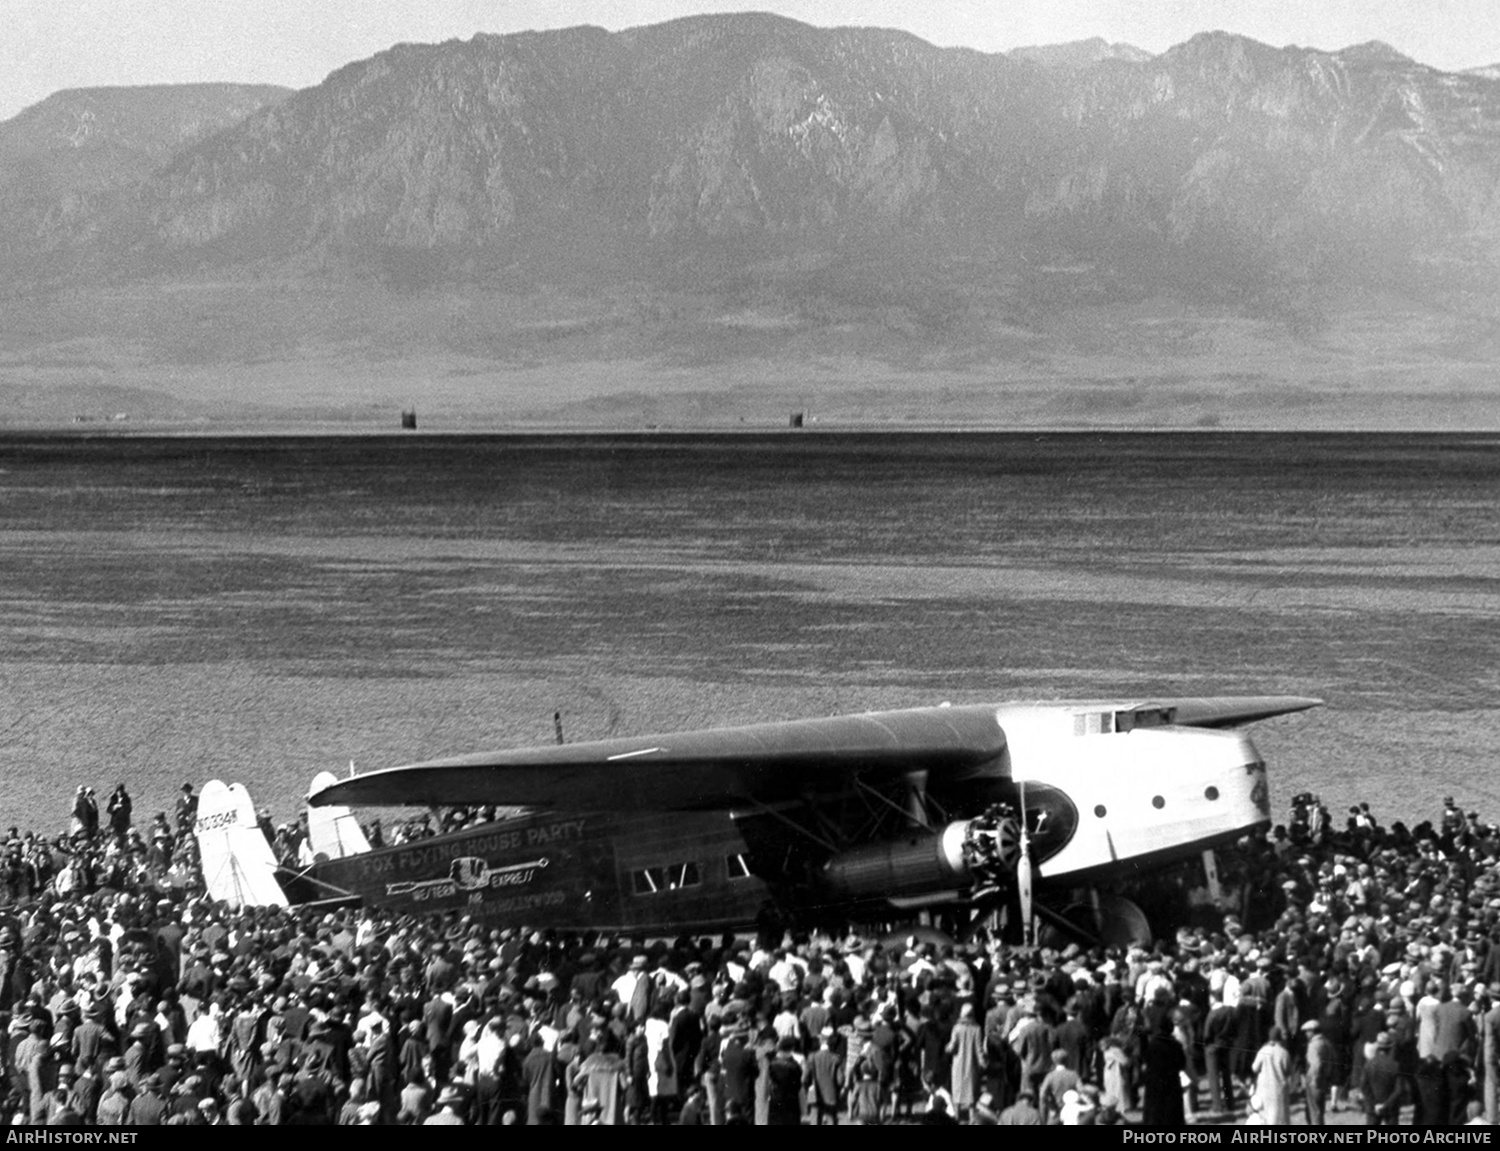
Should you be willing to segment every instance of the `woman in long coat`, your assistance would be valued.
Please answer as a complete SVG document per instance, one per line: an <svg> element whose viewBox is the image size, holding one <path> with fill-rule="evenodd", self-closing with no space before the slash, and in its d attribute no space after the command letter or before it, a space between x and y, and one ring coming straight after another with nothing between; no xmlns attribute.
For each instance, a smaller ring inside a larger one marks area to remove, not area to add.
<svg viewBox="0 0 1500 1151"><path fill-rule="evenodd" d="M573 1077L572 1087L581 1097L580 1111L584 1125L618 1125L623 1124L626 1074L626 1064L614 1049L616 1041L602 1038L594 1050L579 1066Z"/></svg>
<svg viewBox="0 0 1500 1151"><path fill-rule="evenodd" d="M880 1123L881 1100L879 1067L873 1054L873 1045L867 1040L854 1039L863 1045L850 1074L849 1101L848 1101L850 1123L872 1125Z"/></svg>
<svg viewBox="0 0 1500 1151"><path fill-rule="evenodd" d="M1290 1079L1292 1071L1291 1057L1285 1045L1284 1036L1280 1028L1273 1027L1266 1042L1257 1053L1251 1069L1256 1078L1254 1101L1260 1106L1251 1119L1258 1117L1259 1123L1267 1125L1286 1125L1290 1123Z"/></svg>
<svg viewBox="0 0 1500 1151"><path fill-rule="evenodd" d="M1102 1080L1104 1093L1113 1096L1123 1108L1128 1109L1134 1106L1133 1078L1131 1074L1130 1058L1118 1036L1109 1036L1102 1040Z"/></svg>
<svg viewBox="0 0 1500 1151"><path fill-rule="evenodd" d="M979 1093L983 1088L983 1079L986 1066L985 1045L983 1031L976 1022L973 1004L965 1003L961 1009L959 1019L953 1029L946 1048L950 1061L950 1080L953 1102L961 1119L966 1119L969 1111L978 1100Z"/></svg>

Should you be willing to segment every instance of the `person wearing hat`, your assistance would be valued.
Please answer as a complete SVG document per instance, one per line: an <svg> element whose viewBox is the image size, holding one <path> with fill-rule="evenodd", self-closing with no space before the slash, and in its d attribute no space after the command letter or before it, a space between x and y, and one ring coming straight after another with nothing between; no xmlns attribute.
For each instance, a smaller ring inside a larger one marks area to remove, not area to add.
<svg viewBox="0 0 1500 1151"><path fill-rule="evenodd" d="M1491 1005L1481 1018L1479 1028L1484 1091L1485 1117L1491 1125L1500 1123L1500 979L1489 984Z"/></svg>
<svg viewBox="0 0 1500 1151"><path fill-rule="evenodd" d="M772 1056L765 1067L769 1086L767 1120L768 1125L801 1125L803 1093L802 1094L803 1070L796 1058L798 1043L797 1038L788 1036L780 1039Z"/></svg>
<svg viewBox="0 0 1500 1151"><path fill-rule="evenodd" d="M162 1125L169 1109L168 1101L162 1091L160 1076L154 1072L145 1076L141 1082L139 1092L130 1104L128 1126L145 1126Z"/></svg>
<svg viewBox="0 0 1500 1151"><path fill-rule="evenodd" d="M958 1020L952 1028L944 1051L949 1060L949 1082L954 1106L959 1120L966 1122L983 1086L986 1058L984 1034L976 1019L973 1002L964 1002L960 1007Z"/></svg>
<svg viewBox="0 0 1500 1151"><path fill-rule="evenodd" d="M1307 1124L1313 1127L1325 1126L1327 1099L1336 1084L1337 1056L1334 1046L1318 1020L1309 1020L1301 1025L1306 1044L1304 1055L1304 1096Z"/></svg>
<svg viewBox="0 0 1500 1151"><path fill-rule="evenodd" d="M837 1124L843 1088L845 1061L838 1056L834 1049L836 1034L832 1026L826 1026L819 1032L819 1048L807 1060L803 1075L803 1084L807 1091L816 1125Z"/></svg>
<svg viewBox="0 0 1500 1151"><path fill-rule="evenodd" d="M654 986L649 973L649 960L647 954L639 953L631 958L628 969L613 981L611 989L620 1003L626 1006L628 1019L631 1024L644 1023L653 1008Z"/></svg>
<svg viewBox="0 0 1500 1151"><path fill-rule="evenodd" d="M70 834L75 834L89 835L88 826L87 789L85 785L79 785L76 790L71 822L69 828Z"/></svg>
<svg viewBox="0 0 1500 1151"><path fill-rule="evenodd" d="M207 1096L197 1100L196 1107L200 1117L195 1125L225 1125L218 1100L211 1096Z"/></svg>
<svg viewBox="0 0 1500 1151"><path fill-rule="evenodd" d="M1405 1100L1405 1082L1394 1055L1395 1044L1390 1032L1381 1032L1376 1039L1374 1052L1366 1062L1360 1083L1368 1126L1395 1126L1399 1121L1400 1110Z"/></svg>
<svg viewBox="0 0 1500 1151"><path fill-rule="evenodd" d="M109 819L111 833L117 841L123 842L127 834L131 829L133 803L124 783L120 782L107 802L106 809Z"/></svg>
<svg viewBox="0 0 1500 1151"><path fill-rule="evenodd" d="M48 1097L45 1109L45 1124L49 1126L80 1126L83 1122L82 1115L73 1107L67 1087L60 1085Z"/></svg>
<svg viewBox="0 0 1500 1151"><path fill-rule="evenodd" d="M122 1126L128 1123L130 1110L134 1096L128 1076L123 1070L117 1070L110 1073L108 1088L101 1096L96 1112L98 1126Z"/></svg>
<svg viewBox="0 0 1500 1151"><path fill-rule="evenodd" d="M268 1072L266 1079L251 1093L250 1102L255 1111L258 1124L270 1126L282 1125L290 1109L290 1100L294 1086L294 1076L289 1070L278 1073Z"/></svg>
<svg viewBox="0 0 1500 1151"><path fill-rule="evenodd" d="M59 1071L59 1085L66 1083L69 1095L69 1106L79 1114L81 1123L92 1125L97 1121L97 1112L102 1093L102 1082L92 1063L63 1064Z"/></svg>
<svg viewBox="0 0 1500 1151"><path fill-rule="evenodd" d="M749 1114L754 1114L756 1099L756 1084L760 1071L756 1053L746 1042L748 1030L736 1015L732 1020L726 1017L724 1040L719 1051L720 1080L723 1091L725 1105L736 1103Z"/></svg>
<svg viewBox="0 0 1500 1151"><path fill-rule="evenodd" d="M198 805L198 798L194 793L191 782L185 782L182 786L175 804L175 819L178 835L185 835L192 832Z"/></svg>
<svg viewBox="0 0 1500 1151"><path fill-rule="evenodd" d="M555 1087L558 1077L557 1057L554 1050L548 1048L546 1038L538 1031L531 1035L528 1052L521 1064L521 1080L526 1094L526 1125L544 1125L555 1110Z"/></svg>
<svg viewBox="0 0 1500 1151"><path fill-rule="evenodd" d="M596 1031L597 1044L588 1056L581 1061L570 1086L580 1096L580 1114L585 1125L619 1125L623 1124L626 1070L618 1042L609 1030Z"/></svg>
<svg viewBox="0 0 1500 1151"><path fill-rule="evenodd" d="M464 1101L463 1094L457 1086L448 1083L440 1092L437 1099L437 1110L423 1121L423 1125L464 1125L464 1120L460 1112Z"/></svg>
<svg viewBox="0 0 1500 1151"><path fill-rule="evenodd" d="M849 1045L852 1058L846 1077L848 1104L848 1118L850 1122L869 1125L881 1123L880 1072L875 1059L871 1042L872 1026L865 1017L860 1017L854 1024L854 1035Z"/></svg>
<svg viewBox="0 0 1500 1151"><path fill-rule="evenodd" d="M48 1098L53 1087L51 1080L51 1051L48 1035L48 1024L44 1019L29 1015L25 1020L25 1037L15 1044L11 1059L14 1077L29 1094L27 1114L30 1121L35 1123L44 1121Z"/></svg>
<svg viewBox="0 0 1500 1151"><path fill-rule="evenodd" d="M462 977L462 972L457 962L453 958L449 944L444 940L438 940L431 945L431 957L423 972L425 991L429 997L452 991Z"/></svg>
<svg viewBox="0 0 1500 1151"><path fill-rule="evenodd" d="M976 1101L969 1121L970 1125L998 1125L998 1113L994 1094L988 1090L983 1090Z"/></svg>
<svg viewBox="0 0 1500 1151"><path fill-rule="evenodd" d="M440 1083L448 1079L457 1032L455 1028L455 997L450 990L428 996L421 1010L427 1054L431 1061L431 1077Z"/></svg>

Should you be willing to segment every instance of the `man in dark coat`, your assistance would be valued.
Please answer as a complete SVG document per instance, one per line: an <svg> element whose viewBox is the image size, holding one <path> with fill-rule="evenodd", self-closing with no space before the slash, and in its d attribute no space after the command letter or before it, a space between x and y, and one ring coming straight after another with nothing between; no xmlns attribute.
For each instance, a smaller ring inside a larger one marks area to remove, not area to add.
<svg viewBox="0 0 1500 1151"><path fill-rule="evenodd" d="M141 1091L130 1104L128 1119L128 1126L139 1126L162 1125L169 1109L169 1104L162 1091L160 1077L153 1073L146 1076L141 1085Z"/></svg>
<svg viewBox="0 0 1500 1151"><path fill-rule="evenodd" d="M108 799L106 810L109 816L111 833L119 840L123 840L131 828L133 803L122 781Z"/></svg>
<svg viewBox="0 0 1500 1151"><path fill-rule="evenodd" d="M720 1057L726 1105L731 1102L736 1102L745 1113L753 1115L755 1103L755 1085L759 1070L755 1053L746 1045L744 1033L737 1027L721 1047Z"/></svg>
<svg viewBox="0 0 1500 1151"><path fill-rule="evenodd" d="M802 1070L795 1058L797 1047L796 1039L788 1037L780 1040L776 1054L768 1064L767 1071L769 1082L769 1100L768 1125L801 1125L801 1102Z"/></svg>
<svg viewBox="0 0 1500 1151"><path fill-rule="evenodd" d="M986 1082L995 1099L996 1108L1003 1110L1013 1102L1019 1079L1019 1068L1014 1051L1009 1042L1007 1022L1012 1007L1006 998L1008 991L1003 985L997 985L992 992L992 1004L984 1018L984 1034L986 1061Z"/></svg>
<svg viewBox="0 0 1500 1151"><path fill-rule="evenodd" d="M1404 1083L1400 1068L1394 1056L1394 1042L1388 1032L1381 1032L1376 1041L1376 1052L1365 1064L1360 1086L1364 1101L1368 1126L1388 1126L1397 1124L1404 1097Z"/></svg>
<svg viewBox="0 0 1500 1151"><path fill-rule="evenodd" d="M422 1009L422 1022L425 1029L426 1046L432 1062L432 1078L438 1082L446 1082L451 1064L451 1054L454 1031L453 1027L454 1013L453 1003L447 994L439 994L428 999Z"/></svg>
<svg viewBox="0 0 1500 1151"><path fill-rule="evenodd" d="M1231 1071L1231 1059L1238 1026L1236 1009L1225 1004L1221 993L1216 993L1204 1026L1203 1042L1211 1108L1214 1113L1221 1114L1233 1109L1235 1104L1234 1083Z"/></svg>
<svg viewBox="0 0 1500 1151"><path fill-rule="evenodd" d="M192 831L196 817L198 802L198 797L193 793L192 783L184 783L175 805L175 819L178 835L185 835Z"/></svg>
<svg viewBox="0 0 1500 1151"><path fill-rule="evenodd" d="M832 1047L834 1034L831 1028L825 1028L820 1037L820 1048L808 1058L804 1074L804 1084L809 1090L809 1096L813 1103L816 1125L824 1125L825 1121L837 1125L843 1081L844 1060L835 1054Z"/></svg>
<svg viewBox="0 0 1500 1151"><path fill-rule="evenodd" d="M1155 1029L1144 1045L1144 1059L1142 1124L1148 1127L1178 1128L1185 1125L1185 1117L1181 1077L1186 1068L1186 1057L1181 1045L1172 1033L1171 1017L1163 1015L1158 1021Z"/></svg>
<svg viewBox="0 0 1500 1151"><path fill-rule="evenodd" d="M542 1125L554 1110L554 1091L557 1078L556 1059L546 1048L542 1034L533 1034L530 1043L530 1049L522 1064L521 1073L527 1096L527 1125Z"/></svg>
<svg viewBox="0 0 1500 1151"><path fill-rule="evenodd" d="M1029 1090L1023 1089L1018 1095L1015 1103L1001 1111L996 1125L1042 1125L1042 1115L1035 1105L1035 1097Z"/></svg>
<svg viewBox="0 0 1500 1151"><path fill-rule="evenodd" d="M1492 1005L1481 1018L1479 1043L1485 1105L1485 1117L1490 1124L1500 1123L1500 980L1489 985ZM1500 955L1500 944L1491 949L1491 955Z"/></svg>
<svg viewBox="0 0 1500 1151"><path fill-rule="evenodd" d="M1054 1049L1064 1051L1068 1068L1081 1078L1087 1078L1090 1072L1089 1057L1093 1044L1089 1028L1081 1017L1081 1003L1075 996L1066 1003L1066 1020L1056 1028L1053 1039Z"/></svg>
<svg viewBox="0 0 1500 1151"><path fill-rule="evenodd" d="M85 1018L74 1030L71 1037L71 1053L76 1065L90 1064L100 1065L117 1051L117 1043L107 1025L108 1013L107 1006L100 1000L91 1005Z"/></svg>
<svg viewBox="0 0 1500 1151"><path fill-rule="evenodd" d="M96 1122L98 1107L102 1094L102 1085L99 1077L92 1065L82 1065L76 1076L72 1075L73 1065L64 1065L59 1071L59 1084L67 1084L70 1107L79 1114L81 1123L92 1125Z"/></svg>
<svg viewBox="0 0 1500 1151"><path fill-rule="evenodd" d="M685 1084L692 1077L704 1036L701 1018L691 1007L691 993L684 989L677 997L677 1003L670 1016L667 1042L679 1085Z"/></svg>

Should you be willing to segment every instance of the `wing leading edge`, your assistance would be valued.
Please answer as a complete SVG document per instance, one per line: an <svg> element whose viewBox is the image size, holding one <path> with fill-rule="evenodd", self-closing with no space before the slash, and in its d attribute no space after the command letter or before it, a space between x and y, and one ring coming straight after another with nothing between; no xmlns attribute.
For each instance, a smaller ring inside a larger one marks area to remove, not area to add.
<svg viewBox="0 0 1500 1151"><path fill-rule="evenodd" d="M1208 697L1165 700L1162 705L1175 710L1175 723L1179 725L1212 728L1232 727L1274 717L1308 710L1323 705L1323 700L1310 697L1280 696L1260 697Z"/></svg>
<svg viewBox="0 0 1500 1151"><path fill-rule="evenodd" d="M529 807L626 811L693 811L741 809L753 803L774 803L847 788L856 777L875 784L917 771L963 774L999 761L1005 742L993 706L973 706L917 709L655 735L466 755L372 772L339 781L309 796L309 803L439 805L487 803Z"/></svg>
<svg viewBox="0 0 1500 1151"><path fill-rule="evenodd" d="M951 779L1003 773L1005 705L984 704L914 709L703 730L471 754L371 772L338 781L308 796L310 804L415 805L491 804L556 809L630 811L712 811L814 798L846 790L858 779L875 786L917 771ZM1032 706L1080 714L1100 707L1157 709L1171 725L1226 728L1317 707L1320 699L1280 696L1161 699L1147 704L1050 703Z"/></svg>

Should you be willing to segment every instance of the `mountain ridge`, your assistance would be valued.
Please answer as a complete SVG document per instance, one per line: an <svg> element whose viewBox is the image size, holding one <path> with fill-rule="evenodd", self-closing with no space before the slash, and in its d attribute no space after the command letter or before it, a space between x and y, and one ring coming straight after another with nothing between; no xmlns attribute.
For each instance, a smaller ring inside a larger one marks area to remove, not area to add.
<svg viewBox="0 0 1500 1151"><path fill-rule="evenodd" d="M22 292L167 291L171 285L230 281L373 299L392 330L450 300L438 332L412 331L451 370L454 356L482 375L486 361L725 363L829 345L853 355L972 372L1062 353L1056 317L1158 301L1163 315L1185 305L1232 323L1263 325L1317 357L1320 341L1346 328L1351 300L1408 300L1401 315L1439 317L1473 349L1489 349L1500 229L1500 84L1483 76L1437 72L1379 44L1326 53L1206 32L1153 57L1089 41L1044 59L938 48L908 34L861 28L817 29L776 16L693 17L613 34L593 27L393 47L334 71L320 85L266 101L224 128L167 149L148 170L92 191L69 211L9 222L0 250ZM277 314L262 341L277 358L336 343L350 321L282 315L263 289L246 287L249 315ZM258 342L238 319L203 319L231 349ZM147 338L223 360L209 341ZM1479 350L1468 350L1442 370L1466 376ZM1360 378L1384 370L1373 361L1351 370Z"/></svg>

